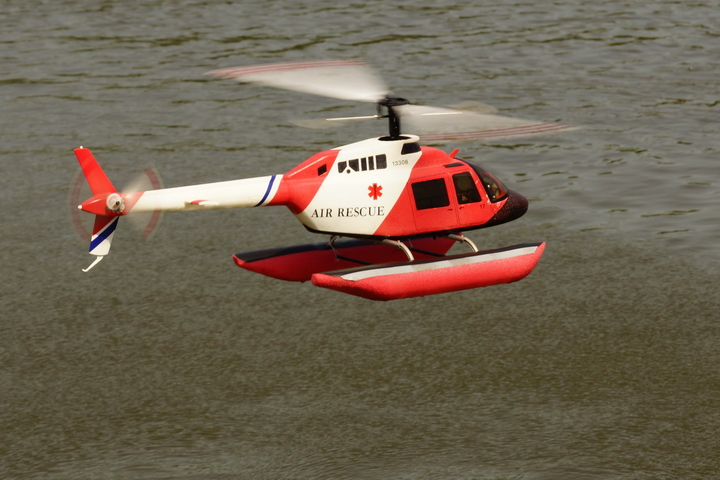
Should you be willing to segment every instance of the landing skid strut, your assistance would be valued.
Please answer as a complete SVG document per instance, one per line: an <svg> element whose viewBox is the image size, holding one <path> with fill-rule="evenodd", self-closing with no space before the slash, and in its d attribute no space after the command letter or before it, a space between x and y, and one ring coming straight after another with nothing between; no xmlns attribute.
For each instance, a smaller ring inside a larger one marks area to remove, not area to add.
<svg viewBox="0 0 720 480"><path fill-rule="evenodd" d="M384 239L379 243L386 245L392 246L397 248L404 252L409 261L414 262L415 258L410 248L403 243L399 241L388 239ZM336 235L332 235L327 245L332 249L335 254L336 258L355 262L361 264L370 265L370 263L339 255L335 249L334 243L340 237ZM472 240L461 235L449 234L446 237L456 242L466 243L472 250L476 254L479 250Z"/></svg>
<svg viewBox="0 0 720 480"><path fill-rule="evenodd" d="M467 244L472 249L473 253L477 253L479 251L474 242L468 238L461 235L450 234L446 237L457 242L462 242Z"/></svg>

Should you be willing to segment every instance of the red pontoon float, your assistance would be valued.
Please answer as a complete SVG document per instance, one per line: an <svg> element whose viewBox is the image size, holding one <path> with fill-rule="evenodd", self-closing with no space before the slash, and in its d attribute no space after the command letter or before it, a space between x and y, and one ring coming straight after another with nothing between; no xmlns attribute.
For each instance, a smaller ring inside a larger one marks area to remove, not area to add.
<svg viewBox="0 0 720 480"><path fill-rule="evenodd" d="M311 281L314 285L374 300L382 301L423 296L514 282L526 277L535 267L545 249L545 243L524 244L500 249L465 254L445 256L454 241L443 238L420 240L408 245L417 258L410 263L397 248L368 242L356 241L343 242L331 247L326 244L313 244L235 254L234 259L237 265L248 270L284 280L297 281ZM361 258L369 256L375 259L382 258L386 263L370 264Z"/></svg>

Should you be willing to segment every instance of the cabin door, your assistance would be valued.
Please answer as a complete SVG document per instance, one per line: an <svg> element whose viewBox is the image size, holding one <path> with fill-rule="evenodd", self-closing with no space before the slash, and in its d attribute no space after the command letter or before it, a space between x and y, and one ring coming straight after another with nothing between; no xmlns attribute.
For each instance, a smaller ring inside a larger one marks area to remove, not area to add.
<svg viewBox="0 0 720 480"><path fill-rule="evenodd" d="M451 184L451 178L447 175L423 178L412 183L411 187L413 210L417 231L422 232L430 232L454 229L458 224L456 210L457 206L452 194L454 190Z"/></svg>
<svg viewBox="0 0 720 480"><path fill-rule="evenodd" d="M479 192L477 184L473 175L469 172L463 172L452 175L452 180L455 197L457 204L457 210L458 220L461 227L470 226L476 226L487 221L486 216L490 213L486 209L486 203Z"/></svg>

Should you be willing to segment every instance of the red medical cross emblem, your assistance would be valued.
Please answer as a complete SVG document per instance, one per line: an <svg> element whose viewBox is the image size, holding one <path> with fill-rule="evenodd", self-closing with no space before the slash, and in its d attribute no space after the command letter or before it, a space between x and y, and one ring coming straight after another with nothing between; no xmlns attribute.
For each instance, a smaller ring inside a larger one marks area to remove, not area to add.
<svg viewBox="0 0 720 480"><path fill-rule="evenodd" d="M379 186L375 183L373 183L372 186L367 187L369 191L368 196L373 198L373 200L377 200L382 194L381 189L382 191L382 186Z"/></svg>

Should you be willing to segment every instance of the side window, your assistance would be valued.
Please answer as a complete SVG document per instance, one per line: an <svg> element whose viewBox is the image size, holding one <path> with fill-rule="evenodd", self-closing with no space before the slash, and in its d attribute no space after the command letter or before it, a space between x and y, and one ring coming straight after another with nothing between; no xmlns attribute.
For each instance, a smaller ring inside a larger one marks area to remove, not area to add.
<svg viewBox="0 0 720 480"><path fill-rule="evenodd" d="M338 162L337 167L339 173L347 173L381 169L387 169L387 158L385 154L381 154L376 156L372 156Z"/></svg>
<svg viewBox="0 0 720 480"><path fill-rule="evenodd" d="M375 157L376 161L376 168L379 169L383 169L387 168L387 158L385 154L380 154L382 155L378 155Z"/></svg>
<svg viewBox="0 0 720 480"><path fill-rule="evenodd" d="M412 188L417 210L421 210L448 206L450 204L444 178L414 183L413 182Z"/></svg>
<svg viewBox="0 0 720 480"><path fill-rule="evenodd" d="M479 202L481 199L470 172L465 172L459 174L453 175L453 180L456 192L458 204L465 204Z"/></svg>

